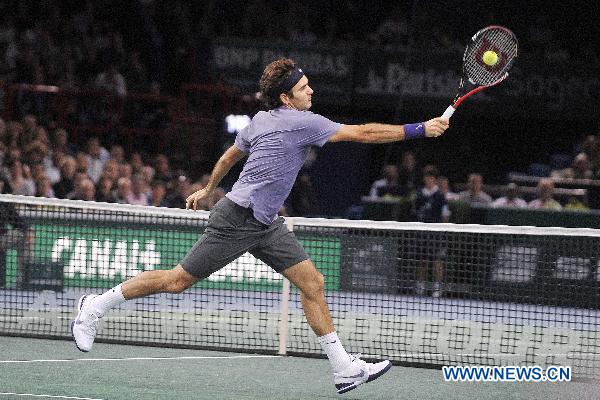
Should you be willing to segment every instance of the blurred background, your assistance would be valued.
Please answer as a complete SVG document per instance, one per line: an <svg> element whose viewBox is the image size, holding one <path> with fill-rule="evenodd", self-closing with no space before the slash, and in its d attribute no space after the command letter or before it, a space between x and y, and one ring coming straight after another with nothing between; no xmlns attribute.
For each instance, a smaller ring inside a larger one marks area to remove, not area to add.
<svg viewBox="0 0 600 400"><path fill-rule="evenodd" d="M464 46L476 31L489 24L506 25L519 37L520 54L507 82L469 99L452 118L451 127L442 138L384 145L329 144L312 152L281 214L292 215L415 221L414 193L423 185L422 169L433 164L443 178L438 182L450 203L450 221L565 226L598 226L600 202L599 81L598 30L592 1L561 2L401 1L307 0L302 2L256 0L182 1L8 1L0 4L0 175L5 193L184 208L184 198L204 185L215 161L261 107L256 91L263 66L282 55L293 58L305 71L314 89L313 111L341 123L383 122L400 124L422 121L440 115L456 94ZM241 164L223 181L221 189L203 207L209 209L230 188L241 168ZM522 198L518 206L505 199Z"/></svg>

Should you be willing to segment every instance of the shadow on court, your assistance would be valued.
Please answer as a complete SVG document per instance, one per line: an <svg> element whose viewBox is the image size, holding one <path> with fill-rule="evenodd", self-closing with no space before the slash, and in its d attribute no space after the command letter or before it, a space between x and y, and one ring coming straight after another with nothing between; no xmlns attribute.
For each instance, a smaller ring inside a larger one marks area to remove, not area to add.
<svg viewBox="0 0 600 400"><path fill-rule="evenodd" d="M596 399L600 386L583 382L561 383L445 383L441 371L395 366L383 377L344 395L336 395L327 360L290 357L267 357L259 355L119 345L97 343L92 353L80 353L71 342L22 338L0 337L0 399L124 399L249 399L428 399L583 399Z"/></svg>

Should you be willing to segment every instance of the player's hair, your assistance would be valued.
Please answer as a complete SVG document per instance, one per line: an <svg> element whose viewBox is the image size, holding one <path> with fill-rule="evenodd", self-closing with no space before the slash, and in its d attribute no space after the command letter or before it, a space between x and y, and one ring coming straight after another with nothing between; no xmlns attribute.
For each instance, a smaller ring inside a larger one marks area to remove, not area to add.
<svg viewBox="0 0 600 400"><path fill-rule="evenodd" d="M266 66L259 82L262 100L268 109L277 108L283 104L278 96L282 93L275 93L274 90L282 84L291 74L295 67L295 64L293 60L286 58L281 58L272 62ZM287 94L292 97L291 89Z"/></svg>

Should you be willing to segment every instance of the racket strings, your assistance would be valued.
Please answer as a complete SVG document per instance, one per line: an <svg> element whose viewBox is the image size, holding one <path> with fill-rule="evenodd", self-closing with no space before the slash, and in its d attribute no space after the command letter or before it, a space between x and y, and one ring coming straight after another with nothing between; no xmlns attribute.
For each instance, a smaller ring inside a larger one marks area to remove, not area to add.
<svg viewBox="0 0 600 400"><path fill-rule="evenodd" d="M506 75L517 55L518 44L515 36L510 31L500 28L490 28L479 33L473 37L473 41L468 47L465 53L464 60L464 66L465 72L470 81L474 84L486 86L490 86L503 79ZM483 61L483 54L487 51L493 51L498 55L498 59L496 63L492 65L486 65Z"/></svg>

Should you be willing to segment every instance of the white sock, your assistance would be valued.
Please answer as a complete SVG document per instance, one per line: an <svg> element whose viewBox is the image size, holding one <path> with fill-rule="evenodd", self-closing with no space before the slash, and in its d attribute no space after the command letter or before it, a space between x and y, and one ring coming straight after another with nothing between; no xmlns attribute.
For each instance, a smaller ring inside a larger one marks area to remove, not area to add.
<svg viewBox="0 0 600 400"><path fill-rule="evenodd" d="M351 362L350 357L343 347L339 338L335 331L326 335L318 337L318 340L328 357L334 372L339 372L343 370L350 365Z"/></svg>
<svg viewBox="0 0 600 400"><path fill-rule="evenodd" d="M121 284L120 284L115 287L98 296L93 299L91 305L103 315L109 310L124 302L126 300L123 295L122 291Z"/></svg>

